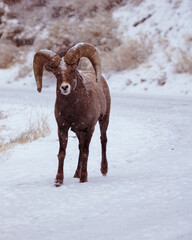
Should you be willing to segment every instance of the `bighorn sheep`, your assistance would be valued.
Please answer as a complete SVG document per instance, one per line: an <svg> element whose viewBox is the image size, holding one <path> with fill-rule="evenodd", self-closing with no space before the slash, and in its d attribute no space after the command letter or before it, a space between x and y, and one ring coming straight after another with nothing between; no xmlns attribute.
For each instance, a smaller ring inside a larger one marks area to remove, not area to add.
<svg viewBox="0 0 192 240"><path fill-rule="evenodd" d="M87 182L87 165L89 150L89 146L96 123L99 121L100 127L102 152L101 173L106 176L108 169L108 164L106 154L106 150L107 138L106 133L109 121L110 107L110 94L108 86L105 80L101 75L101 66L99 54L96 48L90 44L80 43L69 49L65 56L61 58L57 54L50 50L40 50L35 54L33 63L34 73L38 91L41 92L42 88L42 84L43 66L47 70L53 72L57 80L55 111L55 116L58 127L58 134L60 146L58 156L58 170L55 181L55 186L60 186L63 182L64 177L63 172L64 159L66 154L66 149L68 138L68 130L71 129L76 134L79 141L79 156L77 168L74 177L76 178L80 178L80 182ZM95 73L86 71L80 73L77 69L79 61L81 57L87 57L92 64L95 71Z"/></svg>

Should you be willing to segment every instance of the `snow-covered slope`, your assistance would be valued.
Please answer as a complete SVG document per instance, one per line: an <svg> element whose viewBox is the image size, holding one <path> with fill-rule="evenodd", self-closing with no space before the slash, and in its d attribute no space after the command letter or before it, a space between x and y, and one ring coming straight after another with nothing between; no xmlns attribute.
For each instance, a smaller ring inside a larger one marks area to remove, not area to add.
<svg viewBox="0 0 192 240"><path fill-rule="evenodd" d="M112 91L123 91L127 93L136 93L162 95L173 95L192 96L192 83L191 79L192 69L192 32L191 28L192 18L192 4L191 0L179 0L171 1L166 0L158 1L144 0L142 1L129 1L125 6L117 8L113 14L114 19L119 20L119 27L115 30L123 42L138 41L144 49L146 41L152 52L146 60L136 68L125 70L122 72L113 72L105 74ZM34 52L32 50L28 55L24 68L22 64L6 70L0 69L0 78L1 86L7 83L21 87L27 86L32 87L34 83L33 73L31 72L23 78L22 77L28 70L32 64ZM46 82L45 85L49 86L51 82Z"/></svg>
<svg viewBox="0 0 192 240"><path fill-rule="evenodd" d="M123 90L127 92L148 93L172 95L192 95L192 84L191 75L188 71L192 68L191 60L192 56L192 31L191 27L192 21L192 1L188 0L169 1L167 0L157 1L145 0L139 5L134 7L132 3L129 3L125 6L120 8L114 13L114 17L120 21L119 29L118 29L120 36L125 39L124 41L131 39L146 41L146 40L151 41L151 45L153 49L153 53L144 64L142 64L136 69L124 71L122 76L122 73L115 75L110 78L113 90L118 87L115 80L121 78L121 81L118 80L119 90ZM182 59L182 53L187 55ZM185 57L189 58L188 62L186 61Z"/></svg>

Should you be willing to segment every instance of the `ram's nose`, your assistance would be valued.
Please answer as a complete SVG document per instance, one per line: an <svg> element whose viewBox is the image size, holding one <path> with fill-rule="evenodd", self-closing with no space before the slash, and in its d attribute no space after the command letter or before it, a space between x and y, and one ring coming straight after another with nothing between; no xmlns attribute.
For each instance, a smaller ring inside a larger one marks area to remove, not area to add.
<svg viewBox="0 0 192 240"><path fill-rule="evenodd" d="M67 91L69 87L69 85L64 85L66 86L61 86L62 90L63 91Z"/></svg>
<svg viewBox="0 0 192 240"><path fill-rule="evenodd" d="M64 95L68 95L71 91L71 87L70 84L66 83L68 84L64 83L60 86L61 93Z"/></svg>

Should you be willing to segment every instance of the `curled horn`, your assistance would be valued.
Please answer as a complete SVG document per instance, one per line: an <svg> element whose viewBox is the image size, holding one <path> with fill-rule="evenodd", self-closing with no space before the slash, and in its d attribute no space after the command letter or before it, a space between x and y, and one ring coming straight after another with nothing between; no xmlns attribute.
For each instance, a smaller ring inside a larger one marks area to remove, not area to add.
<svg viewBox="0 0 192 240"><path fill-rule="evenodd" d="M46 50L44 49L37 52L34 57L33 64L33 68L38 91L41 92L42 88L42 83L43 67L45 64L49 66L54 68L58 66L61 60L61 59L57 54L50 50Z"/></svg>
<svg viewBox="0 0 192 240"><path fill-rule="evenodd" d="M68 51L64 57L65 62L70 65L74 64L82 57L87 57L91 62L95 71L96 75L96 81L99 81L101 77L101 63L99 54L97 49L93 46L89 44L84 43L81 43L77 44L68 50Z"/></svg>

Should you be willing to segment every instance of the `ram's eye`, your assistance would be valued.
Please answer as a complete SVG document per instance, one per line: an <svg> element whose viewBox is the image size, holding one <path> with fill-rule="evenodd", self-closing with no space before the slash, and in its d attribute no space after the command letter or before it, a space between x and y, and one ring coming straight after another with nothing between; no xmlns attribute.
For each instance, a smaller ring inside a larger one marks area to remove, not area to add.
<svg viewBox="0 0 192 240"><path fill-rule="evenodd" d="M61 73L56 73L56 77L60 77L61 75Z"/></svg>

